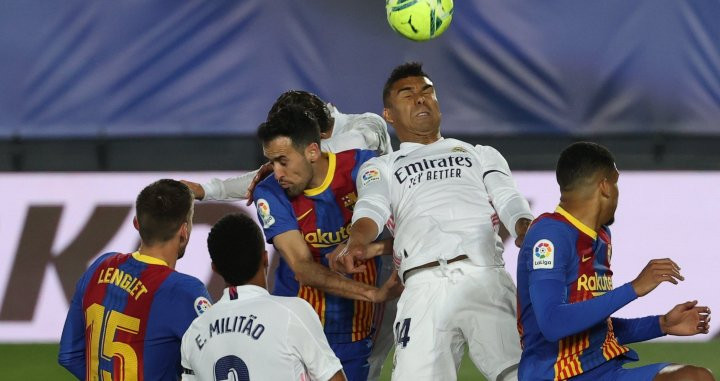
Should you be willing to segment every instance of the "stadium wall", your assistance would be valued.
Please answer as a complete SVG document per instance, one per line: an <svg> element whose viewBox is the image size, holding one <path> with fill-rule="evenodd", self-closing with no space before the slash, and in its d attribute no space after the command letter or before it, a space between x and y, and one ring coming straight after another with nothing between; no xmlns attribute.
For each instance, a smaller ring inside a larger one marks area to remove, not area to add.
<svg viewBox="0 0 720 381"><path fill-rule="evenodd" d="M55 342L59 340L67 308L77 280L93 258L107 251L133 252L139 244L137 233L132 226L134 198L145 185L161 177L184 178L205 181L215 176L225 178L236 172L168 172L92 173L91 172L0 174L0 188L4 190L4 203L0 229L0 342ZM623 171L620 180L620 202L613 230L613 284L618 286L633 279L650 259L669 257L679 262L686 280L677 286L663 284L655 291L620 310L617 316L630 317L664 313L677 303L695 299L716 309L720 304L720 296L716 282L720 268L711 242L716 235L716 216L720 214L720 203L713 197L699 197L694 194L712 195L720 186L720 171L699 172L645 172ZM208 284L212 295L217 296L223 285L211 272L205 242L210 226L228 212L256 213L241 202L231 203L197 203L192 236L185 257L178 262L177 270L194 275ZM516 171L514 175L520 190L529 200L534 214L554 210L559 197L553 173L545 171L534 172ZM505 258L508 270L514 278L517 250L511 241L507 240ZM720 332L720 328L715 324L710 336L693 336L690 340L707 340Z"/></svg>

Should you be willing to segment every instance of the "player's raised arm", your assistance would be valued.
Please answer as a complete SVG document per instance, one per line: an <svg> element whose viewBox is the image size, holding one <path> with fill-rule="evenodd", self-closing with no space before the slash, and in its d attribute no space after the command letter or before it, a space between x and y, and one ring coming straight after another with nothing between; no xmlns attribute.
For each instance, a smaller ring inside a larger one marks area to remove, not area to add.
<svg viewBox="0 0 720 381"><path fill-rule="evenodd" d="M481 162L483 166L483 181L494 206L501 220L513 237L516 238L516 245L520 247L526 232L533 217L527 201L519 192L511 174L510 169L505 159L498 151L491 147L487 146L476 146L476 150L481 156Z"/></svg>
<svg viewBox="0 0 720 381"><path fill-rule="evenodd" d="M360 147L375 151L379 154L387 154L390 150L390 142L386 122L378 115L369 113L358 115L353 115L353 129L336 132L322 141L322 146L323 150L333 152L340 152Z"/></svg>

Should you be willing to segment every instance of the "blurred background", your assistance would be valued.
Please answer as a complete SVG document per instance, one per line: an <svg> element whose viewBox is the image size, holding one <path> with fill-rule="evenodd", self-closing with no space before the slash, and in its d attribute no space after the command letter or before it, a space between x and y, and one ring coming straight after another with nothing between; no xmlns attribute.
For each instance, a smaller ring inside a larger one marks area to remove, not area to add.
<svg viewBox="0 0 720 381"><path fill-rule="evenodd" d="M453 22L442 37L418 44L396 35L387 24L383 1L292 0L186 1L101 1L0 0L0 187L5 204L0 215L0 343L57 343L73 285L92 258L105 251L133 251L138 241L131 225L133 200L142 187L160 177L183 178L200 182L234 175L262 164L262 149L253 134L277 96L288 89L310 90L346 113L382 112L381 89L392 68L406 61L421 61L435 84L443 116L443 135L497 148L508 159L521 191L529 198L535 214L554 209L558 196L553 172L558 153L572 141L591 140L606 145L615 154L621 174L621 199L614 235L615 286L633 279L650 258L676 257L689 281L663 290L620 311L625 317L661 313L677 303L694 298L720 309L716 239L720 197L720 2L654 0L589 2L456 0ZM178 268L212 283L204 242L209 226L228 211L255 212L240 203L199 203L191 253ZM714 332L689 347L690 359L707 356L705 366L720 366L720 351ZM53 366L55 346L0 345L0 353L47 350L49 367ZM509 273L514 274L516 249L509 244L505 255ZM26 371L12 357L0 356L8 366ZM660 355L684 344L658 344Z"/></svg>

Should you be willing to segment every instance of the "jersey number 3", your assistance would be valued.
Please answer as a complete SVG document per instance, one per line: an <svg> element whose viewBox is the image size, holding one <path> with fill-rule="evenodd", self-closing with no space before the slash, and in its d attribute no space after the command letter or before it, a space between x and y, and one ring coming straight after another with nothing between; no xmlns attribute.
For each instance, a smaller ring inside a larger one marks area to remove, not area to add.
<svg viewBox="0 0 720 381"><path fill-rule="evenodd" d="M233 355L229 355L221 358L214 364L214 375L216 381L249 381L249 371L244 361L238 357Z"/></svg>
<svg viewBox="0 0 720 381"><path fill-rule="evenodd" d="M105 360L112 361L114 357L121 362L120 370L121 374L115 375L115 379L126 381L136 381L138 377L138 365L137 356L133 348L128 344L115 341L115 335L118 330L132 334L137 334L140 326L140 319L129 316L114 310L106 311L103 305L94 303L85 310L86 330L89 330L90 354L90 365L87 370L89 379L93 379L92 374L99 369L99 355ZM106 370L102 370L102 381L108 381L113 380L113 375Z"/></svg>

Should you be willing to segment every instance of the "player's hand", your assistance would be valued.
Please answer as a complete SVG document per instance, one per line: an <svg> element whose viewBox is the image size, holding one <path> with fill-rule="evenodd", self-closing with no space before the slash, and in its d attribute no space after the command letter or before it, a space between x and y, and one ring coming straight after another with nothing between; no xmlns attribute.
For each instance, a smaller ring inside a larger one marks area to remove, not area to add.
<svg viewBox="0 0 720 381"><path fill-rule="evenodd" d="M527 231L532 221L526 218L521 218L516 222L515 229L516 234L515 245L519 248L521 248Z"/></svg>
<svg viewBox="0 0 720 381"><path fill-rule="evenodd" d="M707 306L697 306L698 301L690 301L677 305L666 314L660 317L660 326L663 332L670 335L681 336L688 336L698 334L706 334L709 332L710 310Z"/></svg>
<svg viewBox="0 0 720 381"><path fill-rule="evenodd" d="M253 196L254 190L260 181L264 180L269 174L273 172L273 167L272 162L267 162L259 168L257 173L250 184L246 194L247 201L246 205L249 206L254 202Z"/></svg>
<svg viewBox="0 0 720 381"><path fill-rule="evenodd" d="M380 303L397 298L398 298L404 289L397 272L397 270L394 270L388 279L377 292L373 301L375 303Z"/></svg>
<svg viewBox="0 0 720 381"><path fill-rule="evenodd" d="M364 272L367 267L363 264L368 257L368 246L364 245L348 240L347 245L339 245L328 257L328 262L331 270L347 274L351 274Z"/></svg>
<svg viewBox="0 0 720 381"><path fill-rule="evenodd" d="M668 258L651 260L641 272L636 279L630 283L639 297L646 295L657 287L661 282L669 282L674 284L678 284L678 281L683 281L684 277L680 274L680 267L673 261Z"/></svg>
<svg viewBox="0 0 720 381"><path fill-rule="evenodd" d="M204 199L205 195L205 191L199 183L192 182L185 180L181 180L179 181L189 187L193 194L195 198L195 199L200 200Z"/></svg>

